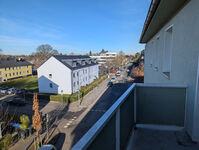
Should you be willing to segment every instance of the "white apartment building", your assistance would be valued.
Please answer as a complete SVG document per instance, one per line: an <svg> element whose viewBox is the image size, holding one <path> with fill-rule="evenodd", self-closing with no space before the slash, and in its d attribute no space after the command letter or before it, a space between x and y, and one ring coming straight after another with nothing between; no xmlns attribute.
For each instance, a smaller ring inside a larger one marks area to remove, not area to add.
<svg viewBox="0 0 199 150"><path fill-rule="evenodd" d="M43 64L38 68L38 80L39 92L46 93L67 94L71 94L79 90L81 86L85 86L92 82L94 79L98 78L98 64L95 59L91 58L88 56L79 55L77 56L69 56L61 55L59 56L53 56L50 58Z"/></svg>
<svg viewBox="0 0 199 150"><path fill-rule="evenodd" d="M103 52L105 53L100 53L100 55L96 56L91 56L91 58L95 58L99 64L105 64L107 61L112 60L116 58L117 54L116 52Z"/></svg>

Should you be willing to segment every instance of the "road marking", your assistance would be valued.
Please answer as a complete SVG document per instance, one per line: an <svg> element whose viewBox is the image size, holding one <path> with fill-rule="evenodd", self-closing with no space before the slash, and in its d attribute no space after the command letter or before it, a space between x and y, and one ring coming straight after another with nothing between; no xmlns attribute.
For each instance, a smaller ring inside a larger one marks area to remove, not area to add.
<svg viewBox="0 0 199 150"><path fill-rule="evenodd" d="M73 120L74 122L77 117L75 116L70 120L69 120L65 126L64 127L64 128L68 128L73 122Z"/></svg>
<svg viewBox="0 0 199 150"><path fill-rule="evenodd" d="M89 111L100 112L106 112L106 110L102 110L92 109Z"/></svg>

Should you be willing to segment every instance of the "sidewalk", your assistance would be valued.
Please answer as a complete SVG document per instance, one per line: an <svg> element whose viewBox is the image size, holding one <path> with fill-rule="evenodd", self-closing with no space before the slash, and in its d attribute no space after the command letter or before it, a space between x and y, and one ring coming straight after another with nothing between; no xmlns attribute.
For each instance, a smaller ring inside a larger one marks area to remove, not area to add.
<svg viewBox="0 0 199 150"><path fill-rule="evenodd" d="M109 80L110 79L106 79L85 96L82 100L82 101L80 106L78 101L76 102L70 103L70 104L66 113L63 117L67 115L67 111L68 112L82 112L77 118L75 121L77 122L81 121L81 119L85 116L92 106L96 103L100 96L104 93L107 88L107 83ZM34 136L31 136L24 140L21 140L14 145L14 146L9 149L11 150L26 150L28 146L32 143L33 139ZM66 131L68 136L71 133L69 132L68 134L68 130L63 129L63 126L61 124L67 120L63 119L60 123L58 126L59 130L66 133ZM66 142L68 148L68 143L72 143L71 142L69 138L66 138L64 142L64 146ZM61 105L63 105L62 103ZM66 105L65 103L64 105ZM59 145L58 146L59 148Z"/></svg>

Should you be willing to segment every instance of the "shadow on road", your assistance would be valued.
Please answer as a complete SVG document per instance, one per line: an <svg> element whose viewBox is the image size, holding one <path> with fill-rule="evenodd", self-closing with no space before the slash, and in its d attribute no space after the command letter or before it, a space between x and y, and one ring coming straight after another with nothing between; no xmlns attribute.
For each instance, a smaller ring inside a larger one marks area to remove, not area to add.
<svg viewBox="0 0 199 150"><path fill-rule="evenodd" d="M56 150L61 150L63 147L66 136L65 133L59 133L57 134L50 140L48 144L49 144L56 145L54 146L58 149Z"/></svg>
<svg viewBox="0 0 199 150"><path fill-rule="evenodd" d="M77 142L78 142L83 135L95 124L98 120L115 102L128 88L133 83L127 81L123 83L117 83L112 86L114 87L109 87L99 99L97 102L90 110L76 127L72 132L71 135L73 137L72 144L70 148Z"/></svg>

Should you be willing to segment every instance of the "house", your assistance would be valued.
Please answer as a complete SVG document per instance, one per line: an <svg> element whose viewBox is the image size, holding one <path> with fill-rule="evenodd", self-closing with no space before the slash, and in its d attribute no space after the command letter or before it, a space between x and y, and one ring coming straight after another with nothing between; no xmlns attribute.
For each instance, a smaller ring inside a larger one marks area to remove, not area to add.
<svg viewBox="0 0 199 150"><path fill-rule="evenodd" d="M98 78L98 64L95 59L90 58L89 56L77 55L71 56L61 55L59 56L53 56L51 57L37 69L38 77L39 92L46 93L67 94L71 94L79 90L81 86L85 86L92 82L94 79Z"/></svg>
<svg viewBox="0 0 199 150"><path fill-rule="evenodd" d="M0 62L0 82L6 81L8 80L15 79L21 77L29 76L32 75L32 64L27 61L24 59L18 58L20 59L8 58L6 59L1 59Z"/></svg>
<svg viewBox="0 0 199 150"><path fill-rule="evenodd" d="M199 142L199 41L199 0L152 0L144 25L140 40L140 43L145 43L144 62L144 83L134 83L105 113L73 147L72 150L83 149L134 149L142 150L151 149L191 149L195 150L199 149L197 142Z"/></svg>
<svg viewBox="0 0 199 150"><path fill-rule="evenodd" d="M116 58L117 54L116 52L112 52L104 51L106 52L102 52L97 56L91 56L91 58L95 58L99 64L106 64L106 62L112 60Z"/></svg>

